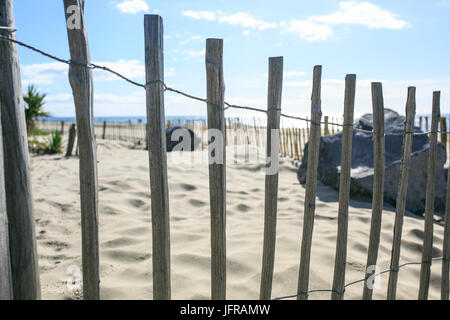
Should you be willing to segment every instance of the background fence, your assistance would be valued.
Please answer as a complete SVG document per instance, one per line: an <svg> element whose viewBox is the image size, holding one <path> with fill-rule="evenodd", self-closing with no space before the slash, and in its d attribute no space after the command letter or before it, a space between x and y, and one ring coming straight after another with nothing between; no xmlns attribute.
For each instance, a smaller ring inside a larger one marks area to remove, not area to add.
<svg viewBox="0 0 450 320"><path fill-rule="evenodd" d="M267 125L246 125L246 129L265 134L267 156L282 153L301 160L304 142L309 141L308 166L300 263L297 294L283 298L295 297L304 300L315 291L329 291L332 299L343 299L346 286L365 281L363 299L372 299L372 289L368 284L372 274L370 267L376 265L380 236L384 173L384 109L381 83L372 83L374 129L372 133L374 140L374 187L370 239L365 277L353 283L345 284L345 276L352 139L354 129L353 122L356 75L347 75L346 80L343 124L333 124L331 129L321 117L321 66L314 67L311 112L310 120L281 113L281 97L283 73L283 57L269 58L269 86L267 110L231 105L224 101L223 44L222 39L206 39L207 99L199 98L168 87L163 81L163 25L161 16L145 15L146 85L138 84L111 70L90 63L84 18L80 29L68 30L71 61L57 58L15 40L13 31L14 25L11 0L0 2L0 25L7 28L0 30L0 73L10 80L11 85L0 87L2 97L16 97L21 95L16 44L23 45L70 66L69 77L73 91L76 111L80 172L83 286L83 299L99 299L98 196L96 137L139 141L148 135L152 223L153 299L171 299L169 205L165 137L164 91L172 91L206 103L208 114L207 122L200 123L203 138L206 128L219 130L225 138L225 131L233 125L244 126L240 121L225 121L224 112L229 108L253 110L267 114ZM40 286L38 269L29 177L27 146L19 138L26 136L23 113L23 103L20 98L1 102L4 150L20 150L11 157L8 152L3 155L4 165L7 209L1 208L0 215L9 219L10 239L1 234L2 243L8 246L0 246L3 261L11 261L10 270L0 269L1 276L8 284L0 287L2 298L40 299ZM311 246L314 223L319 147L322 123L326 134L338 127L343 130L342 161L340 177L337 246L333 288L328 290L309 290ZM101 68L145 89L147 93L147 126L124 124L93 124L93 103L92 72L93 68ZM419 299L427 299L432 261L442 259L442 299L449 299L450 217L450 199L447 203L444 236L443 257L432 257L435 165L440 118L440 92L434 92L430 132L430 148L422 261L410 264L421 264ZM226 299L226 163L209 163L211 227L211 299ZM271 299L276 236L278 173L266 175L265 192L263 268L261 278L261 299ZM388 299L395 299L396 275L402 266L398 264L399 248L395 247L401 240L401 232L405 210L404 201L408 176L408 163L411 152L412 122L408 120L405 124L402 166L394 230L395 239L390 270L385 271L390 273ZM281 117L307 122L307 128L282 128L279 146L271 144L272 131L280 128ZM406 119L415 119L415 88L411 87L408 91ZM68 8L74 5L83 16L83 0L63 0L67 19ZM10 202L21 207L15 208L9 207ZM211 152L213 146L204 144ZM220 147L226 149L226 140Z"/></svg>
<svg viewBox="0 0 450 320"><path fill-rule="evenodd" d="M261 117L235 117L231 118L225 118L225 123L226 145L243 144L247 143L261 149L265 148L265 134L267 129L267 125ZM98 139L126 142L135 147L140 146L145 147L146 124L142 123L137 123L130 121L115 122L110 122L106 121L100 122L94 122L95 137ZM301 120L285 121L282 119L280 123L280 155L288 157L300 161L303 159L304 148L309 139L309 122L299 121ZM192 130L202 141L201 147L203 151L206 147L207 135L207 124L206 120L180 118L178 119L166 120L166 128L180 126ZM40 119L42 120L36 121L36 127L46 132L59 131L67 135L70 127L75 122ZM330 135L338 133L342 131L342 127L343 119L335 117L324 116L323 124L321 127L321 135ZM446 147L447 153L447 165L449 164L450 156L450 141L447 136L447 130L450 126L450 118L440 117L438 141ZM430 132L430 116L420 116L415 120L415 125L425 132ZM230 132L241 130L247 135L248 139L237 139L239 140L228 139Z"/></svg>

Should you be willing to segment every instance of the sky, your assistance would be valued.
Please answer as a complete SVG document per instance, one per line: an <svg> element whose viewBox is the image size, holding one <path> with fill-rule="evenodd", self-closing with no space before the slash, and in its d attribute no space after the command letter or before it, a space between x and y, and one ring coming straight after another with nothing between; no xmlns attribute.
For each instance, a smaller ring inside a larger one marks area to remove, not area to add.
<svg viewBox="0 0 450 320"><path fill-rule="evenodd" d="M353 73L357 75L355 115L371 113L371 81L383 82L384 106L404 114L408 86L417 86L417 114L431 113L432 91L441 90L441 113L450 113L450 43L448 35L450 28L450 0L343 1L325 0L308 1L298 0L239 0L192 1L170 0L85 0L85 18L92 62L109 67L140 83L145 83L144 14L157 14L162 16L164 23L165 82L171 87L202 97L206 97L206 74L204 52L207 38L224 38L224 58L225 100L230 103L267 109L268 57L284 56L284 72L282 106L283 114L306 115L310 113L311 101L312 72L314 65L322 65L322 111L324 115L341 116L343 112L345 75ZM62 0L14 0L17 39L64 59L69 59L66 24ZM36 85L39 91L47 94L45 110L58 117L70 117L75 115L72 94L68 79L68 67L19 46L19 53L23 90L30 84ZM144 116L146 112L145 91L102 71L94 71L94 115L98 117L113 116ZM206 105L169 92L165 94L165 115L206 115ZM227 110L227 116L247 116L251 113Z"/></svg>

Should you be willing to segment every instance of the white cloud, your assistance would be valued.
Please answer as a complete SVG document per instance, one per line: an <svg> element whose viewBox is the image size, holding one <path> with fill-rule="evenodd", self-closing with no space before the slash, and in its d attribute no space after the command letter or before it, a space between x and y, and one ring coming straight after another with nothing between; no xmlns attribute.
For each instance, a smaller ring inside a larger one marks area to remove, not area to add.
<svg viewBox="0 0 450 320"><path fill-rule="evenodd" d="M142 0L127 0L119 3L115 6L123 13L130 14L136 14L140 12L148 12L150 8L146 1Z"/></svg>
<svg viewBox="0 0 450 320"><path fill-rule="evenodd" d="M333 31L331 27L325 24L318 23L308 20L295 20L288 22L281 32L286 33L296 33L300 38L304 39L309 42L321 41L328 40L333 35Z"/></svg>
<svg viewBox="0 0 450 320"><path fill-rule="evenodd" d="M187 10L182 12L182 15L195 19L201 19L209 21L213 21L216 20L216 13L211 11L197 11Z"/></svg>
<svg viewBox="0 0 450 320"><path fill-rule="evenodd" d="M165 77L169 77L176 76L176 73L174 68L169 68L169 70L165 71Z"/></svg>
<svg viewBox="0 0 450 320"><path fill-rule="evenodd" d="M24 87L30 84L50 85L62 79L68 79L68 66L57 62L50 63L26 65L21 65L22 77L22 84ZM129 60L121 59L114 62L94 62L96 65L105 66L121 74L130 79L143 82L145 78L145 65L138 60ZM93 76L94 81L104 82L117 81L121 81L123 80L111 73L98 69L94 69ZM175 69L171 68L166 71L165 76L176 76ZM192 51L191 54L195 56L202 55L198 52Z"/></svg>
<svg viewBox="0 0 450 320"><path fill-rule="evenodd" d="M255 17L248 13L243 12L239 12L234 14L228 15L224 15L219 18L219 23L227 23L231 25L237 25L242 27L247 28L257 29L261 31L268 29L275 29L278 25L277 23L269 22L259 19Z"/></svg>
<svg viewBox="0 0 450 320"><path fill-rule="evenodd" d="M217 21L221 23L226 23L231 25L240 26L245 28L256 29L260 30L273 29L277 27L279 23L265 21L245 12L239 12L231 14L226 14L220 11L215 12L213 11L196 11L189 10L185 11L182 11L182 15L195 19L200 20L213 21Z"/></svg>
<svg viewBox="0 0 450 320"><path fill-rule="evenodd" d="M53 83L56 79L66 77L67 79L68 73L68 66L64 64L57 62L50 63L45 63L39 64L25 65L21 66L22 78L22 85L27 86L31 84L48 85Z"/></svg>
<svg viewBox="0 0 450 320"><path fill-rule="evenodd" d="M306 72L302 71L288 70L290 71L284 71L283 73L283 77L286 78L304 77L306 74ZM265 79L267 80L268 79L268 75L267 71L264 75ZM288 84L291 82L287 82Z"/></svg>
<svg viewBox="0 0 450 320"><path fill-rule="evenodd" d="M192 50L190 50L186 51L186 53L189 57L194 58L205 56L205 50L203 49L198 51Z"/></svg>
<svg viewBox="0 0 450 320"><path fill-rule="evenodd" d="M286 71L285 73L284 71L284 76L287 77L306 76L306 72L302 71Z"/></svg>
<svg viewBox="0 0 450 320"><path fill-rule="evenodd" d="M181 46L183 46L193 41L200 40L204 39L199 35L188 35L188 36L178 44Z"/></svg>
<svg viewBox="0 0 450 320"><path fill-rule="evenodd" d="M398 30L407 27L409 24L393 13L369 2L347 1L339 2L339 9L331 14L317 15L312 16L301 19L293 19L289 21L269 22L256 17L249 13L243 12L239 12L231 14L226 14L220 11L215 12L209 11L183 11L182 14L188 17L210 21L215 21L245 28L243 35L248 36L251 29L262 31L266 30L280 28L282 33L292 33L297 34L300 38L310 42L321 41L327 40L333 37L333 27L340 25L359 25L364 26L370 29L389 29ZM441 0L445 2L450 0Z"/></svg>
<svg viewBox="0 0 450 320"><path fill-rule="evenodd" d="M450 8L450 1L448 0L440 0L437 5L440 7L446 8Z"/></svg>
<svg viewBox="0 0 450 320"><path fill-rule="evenodd" d="M95 62L95 64L109 68L123 75L128 78L133 79L145 79L145 66L138 60L129 60L121 59L115 62ZM99 69L94 71L94 75L93 76L95 81L115 81L119 79L118 77L108 72Z"/></svg>
<svg viewBox="0 0 450 320"><path fill-rule="evenodd" d="M381 8L369 2L346 1L339 3L339 10L329 15L319 15L308 18L309 21L334 25L345 24L347 25L352 24L365 26L370 29L403 29L409 24L405 21L398 18L397 15Z"/></svg>

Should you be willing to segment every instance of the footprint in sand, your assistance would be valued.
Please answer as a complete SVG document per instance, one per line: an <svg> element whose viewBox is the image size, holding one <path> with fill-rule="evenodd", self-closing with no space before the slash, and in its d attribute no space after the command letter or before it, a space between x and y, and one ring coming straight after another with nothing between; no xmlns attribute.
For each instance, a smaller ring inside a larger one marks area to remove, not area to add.
<svg viewBox="0 0 450 320"><path fill-rule="evenodd" d="M43 244L48 247L53 248L56 252L60 252L62 250L70 247L70 245L64 242L53 240L51 241L45 241Z"/></svg>
<svg viewBox="0 0 450 320"><path fill-rule="evenodd" d="M206 203L202 201L195 199L190 199L189 201L191 205L195 206L196 207L202 207L206 205Z"/></svg>
<svg viewBox="0 0 450 320"><path fill-rule="evenodd" d="M192 191L197 189L198 188L194 186L189 184L180 184L180 186L183 190L188 191Z"/></svg>
<svg viewBox="0 0 450 320"><path fill-rule="evenodd" d="M112 249L119 248L123 247L130 246L137 244L139 241L135 239L128 237L121 237L116 239L105 242L104 245L105 246Z"/></svg>
<svg viewBox="0 0 450 320"><path fill-rule="evenodd" d="M248 212L251 208L248 206L244 204L241 204L237 205L237 210L241 212Z"/></svg>
<svg viewBox="0 0 450 320"><path fill-rule="evenodd" d="M144 206L145 204L142 200L138 199L131 199L133 200L129 200L130 204L135 207L138 208L140 208Z"/></svg>

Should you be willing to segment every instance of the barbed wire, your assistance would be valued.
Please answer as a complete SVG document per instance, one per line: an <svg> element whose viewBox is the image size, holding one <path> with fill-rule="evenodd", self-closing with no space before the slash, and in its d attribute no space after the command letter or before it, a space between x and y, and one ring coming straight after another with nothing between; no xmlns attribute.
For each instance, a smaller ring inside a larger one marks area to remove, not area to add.
<svg viewBox="0 0 450 320"><path fill-rule="evenodd" d="M267 114L271 111L280 111L280 116L289 119L302 121L310 123L312 125L319 126L323 124L345 128L345 127L349 127L356 131L374 135L376 134L373 130L369 130L357 127L353 124L343 124L325 121L315 122L311 119L281 113L281 108L269 108L266 110L250 106L244 106L232 104L225 101L224 102L225 107L221 107L209 101L205 98L195 96L170 87L162 80L153 80L144 84L134 81L129 78L110 68L105 66L101 66L93 63L88 64L84 64L65 59L60 58L18 40L0 35L0 40L9 41L38 53L46 57L64 64L91 69L91 70L98 69L112 74L135 86L136 86L146 89L151 85L156 84L161 84L165 91L172 92L197 101L203 102L210 106L214 107L221 111L225 111L229 109L239 109L263 113ZM450 134L450 132L437 130L438 131L418 132L384 133L385 136L402 136L409 134L416 136L441 133L444 134ZM18 29L8 27L0 27L1 30L7 30L12 33Z"/></svg>
<svg viewBox="0 0 450 320"><path fill-rule="evenodd" d="M414 265L432 264L432 261L443 261L443 263L450 263L450 260L443 257L438 257L436 258L432 258L431 263L430 261L418 262L410 262L399 265L398 269L394 270L395 269L387 269L373 275L345 284L342 292L332 289L320 289L310 290L307 292L300 292L296 294L288 296L284 296L275 298L272 300L283 300L296 298L300 296L307 296L307 298L310 294L317 293L336 293L342 297L346 291L348 287L355 285L359 283L367 281L369 278L374 279L386 273L391 272L399 272L403 268L407 266Z"/></svg>

